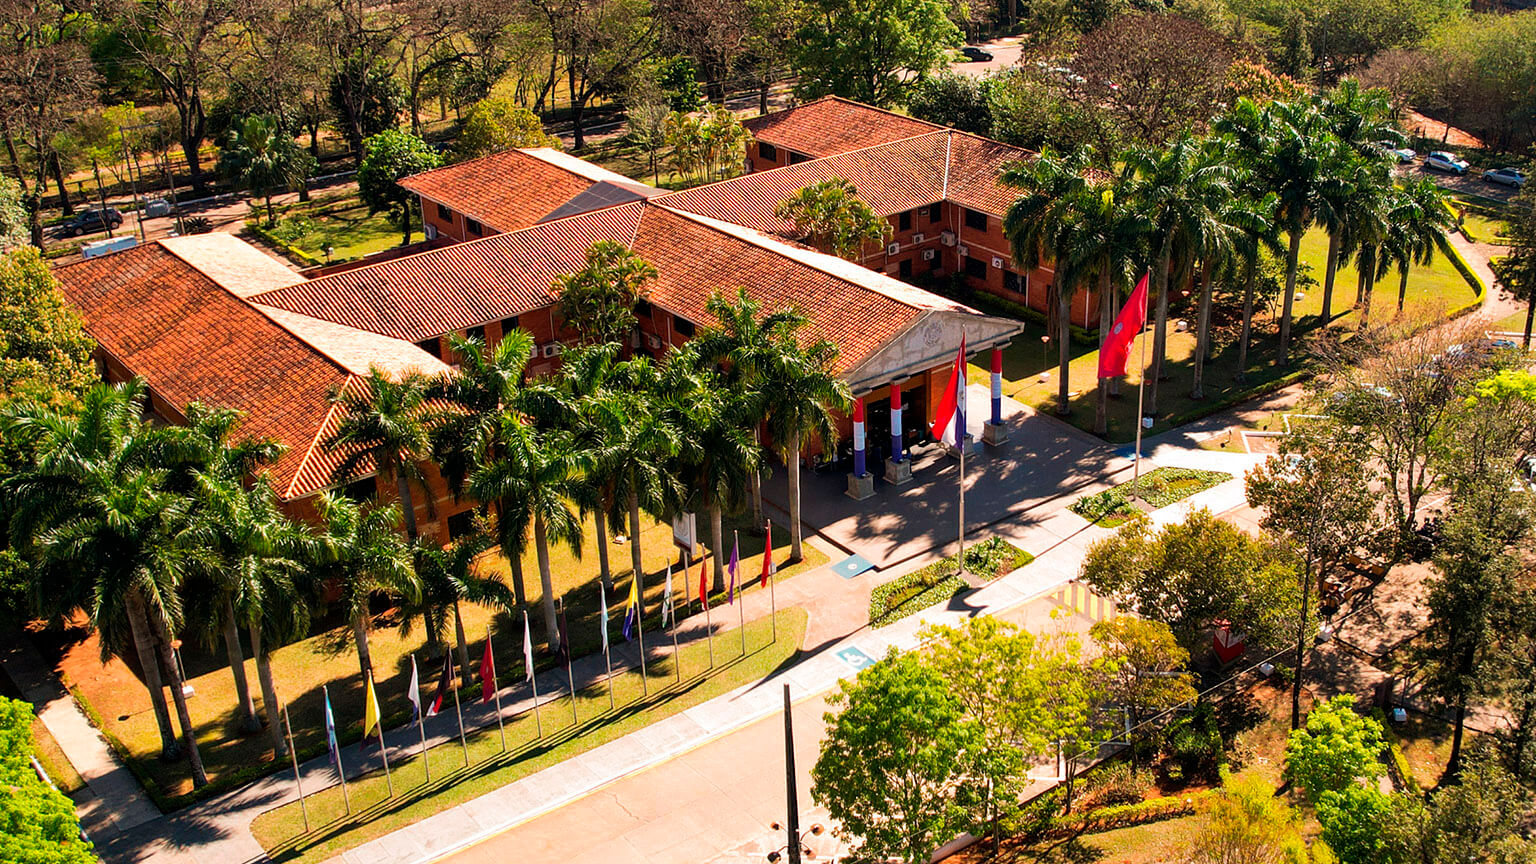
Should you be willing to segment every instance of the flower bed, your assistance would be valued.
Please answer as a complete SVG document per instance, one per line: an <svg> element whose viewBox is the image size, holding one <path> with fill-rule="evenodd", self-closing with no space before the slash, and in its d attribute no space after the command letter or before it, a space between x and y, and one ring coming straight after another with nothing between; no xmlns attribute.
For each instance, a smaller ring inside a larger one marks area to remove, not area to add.
<svg viewBox="0 0 1536 864"><path fill-rule="evenodd" d="M956 556L949 556L875 588L871 595L869 617L870 625L876 628L887 625L953 596L965 588L965 580L957 574ZM988 579L1005 574L1032 561L1034 556L998 538L994 537L966 549L965 556L967 570Z"/></svg>
<svg viewBox="0 0 1536 864"><path fill-rule="evenodd" d="M1150 509L1158 509L1173 504L1232 479L1232 475L1224 472L1172 467L1160 467L1142 475L1136 483L1129 482L1080 498L1069 507L1071 511L1103 527L1113 528L1125 522L1137 512L1137 506L1131 499L1132 486L1137 486L1141 498Z"/></svg>

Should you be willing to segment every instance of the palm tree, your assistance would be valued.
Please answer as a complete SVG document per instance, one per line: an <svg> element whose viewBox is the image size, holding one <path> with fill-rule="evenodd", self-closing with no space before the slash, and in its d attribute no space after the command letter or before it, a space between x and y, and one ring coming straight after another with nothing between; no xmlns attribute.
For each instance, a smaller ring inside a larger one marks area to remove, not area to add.
<svg viewBox="0 0 1536 864"><path fill-rule="evenodd" d="M1234 170L1231 183L1214 190L1209 204L1215 208L1216 220L1198 237L1201 266L1201 288L1192 375L1191 398L1197 400L1204 399L1204 368L1210 352L1210 329L1216 270L1232 257L1241 228L1233 223L1244 219L1248 215L1241 207L1236 185L1239 175ZM1207 150L1207 157L1213 161L1221 161L1225 148L1214 142Z"/></svg>
<svg viewBox="0 0 1536 864"><path fill-rule="evenodd" d="M1388 238L1390 215L1397 192L1389 181L1383 184L1362 186L1356 190L1346 229L1346 248L1355 256L1357 269L1357 296L1360 300L1361 317L1360 328L1368 326L1374 284L1384 273L1383 262L1380 253Z"/></svg>
<svg viewBox="0 0 1536 864"><path fill-rule="evenodd" d="M476 501L498 502L502 521L515 525L532 525L540 573L546 640L551 650L559 641L549 549L551 541L564 543L579 557L583 530L573 504L582 480L583 456L569 432L562 429L534 430L521 415L506 410L500 418L494 457L481 465L469 479L469 492Z"/></svg>
<svg viewBox="0 0 1536 864"><path fill-rule="evenodd" d="M1070 304L1079 272L1071 255L1062 255L1068 251L1068 237L1081 193L1087 186L1086 174L1092 162L1093 151L1087 146L1064 158L1046 146L1036 159L1011 165L1001 175L1003 183L1021 189L1021 196L1010 204L1003 221L1003 230L1009 241L1014 262L1026 273L1055 258L1054 286L1057 303L1055 335L1058 339L1059 357L1057 414L1069 415Z"/></svg>
<svg viewBox="0 0 1536 864"><path fill-rule="evenodd" d="M409 635L414 620L420 617L428 638L429 653L440 653L447 624L448 612L452 614L454 635L460 668L469 669L469 655L460 606L461 601L496 607L509 611L515 606L515 598L507 586L492 574L484 574L475 567L476 559L492 545L492 539L479 531L465 536L443 547L431 542L418 542L415 551L415 568L422 590L420 601L405 607L401 620L401 635Z"/></svg>
<svg viewBox="0 0 1536 864"><path fill-rule="evenodd" d="M535 421L541 429L564 429L573 432L575 446L587 456L584 482L575 488L575 499L584 515L591 513L594 523L600 578L604 591L611 595L614 589L608 548L609 540L608 520L616 511L619 484L625 471L624 454L613 447L613 436L620 435L625 420L623 407L616 403L629 401L610 390L610 383L621 347L616 342L580 347L564 354L557 384L558 399L546 400Z"/></svg>
<svg viewBox="0 0 1536 864"><path fill-rule="evenodd" d="M430 456L431 448L426 400L433 382L421 373L408 372L397 381L379 367L372 366L360 389L344 388L332 394L331 399L343 412L334 432L322 443L327 450L345 451L345 456L332 472L336 482L350 481L363 472L365 466L372 465L385 482L394 482L401 502L407 536L414 540L418 533L411 481L424 482L418 463ZM429 493L425 500L430 513L432 505Z"/></svg>
<svg viewBox="0 0 1536 864"><path fill-rule="evenodd" d="M1399 277L1397 312L1402 313L1405 302L1409 271L1415 264L1423 266L1430 264L1447 228L1452 225L1452 217L1446 207L1444 194L1433 181L1422 179L1401 189L1393 199L1387 220L1387 231L1383 241L1382 266L1397 266Z"/></svg>
<svg viewBox="0 0 1536 864"><path fill-rule="evenodd" d="M352 628L361 671L366 677L372 669L368 640L371 619L369 603L376 593L418 603L421 595L420 582L414 571L410 546L395 529L399 516L398 505L359 504L345 497L327 492L317 497L316 508L319 526L308 564L314 584L339 588L341 602Z"/></svg>
<svg viewBox="0 0 1536 864"><path fill-rule="evenodd" d="M13 542L33 564L32 585L36 607L59 617L83 608L100 637L103 658L122 655L131 641L148 689L161 736L163 759L180 755L162 688L162 672L168 676L196 787L207 782L176 664L171 655L169 631L180 622L180 581L188 570L189 546L182 540L190 519L191 499L171 489L172 472L162 465L185 447L179 430L147 424L142 417L146 387L137 379L115 388L100 384L86 394L73 415L34 403L8 409L2 421L7 438L32 457L4 483Z"/></svg>
<svg viewBox="0 0 1536 864"><path fill-rule="evenodd" d="M306 179L313 174L316 163L313 157L288 135L277 118L269 115L252 115L230 130L220 153L219 170L232 185L250 192L253 197L264 198L269 224L276 222L272 201L273 194L297 188L302 190Z"/></svg>
<svg viewBox="0 0 1536 864"><path fill-rule="evenodd" d="M599 240L588 249L584 266L575 272L558 276L553 280L552 289L559 299L559 313L567 329L575 332L582 345L599 345L624 341L636 324L634 309L658 274L655 268L622 244L611 240Z"/></svg>
<svg viewBox="0 0 1536 864"><path fill-rule="evenodd" d="M533 343L532 334L518 328L503 335L493 350L487 348L483 340L450 338L452 349L461 360L457 372L435 381L428 394L452 405L454 409L434 413L430 424L433 456L456 500L465 493L469 476L483 461L496 459L495 448L503 410L520 407L523 399L523 379ZM526 547L529 524L496 500L486 502L492 509L497 540L510 564L516 606L526 604L522 557Z"/></svg>
<svg viewBox="0 0 1536 864"><path fill-rule="evenodd" d="M793 223L796 233L810 245L823 252L853 261L859 261L866 243L882 241L892 229L889 223L858 198L856 188L847 180L834 176L801 189L776 207L775 216Z"/></svg>
<svg viewBox="0 0 1536 864"><path fill-rule="evenodd" d="M1151 232L1157 253L1152 269L1157 281L1157 306L1147 408L1148 414L1157 414L1159 384L1166 347L1166 329L1170 278L1183 282L1192 275L1195 258L1222 233L1221 211L1232 196L1233 169L1187 133L1164 147L1131 149L1125 156L1126 165L1135 178L1131 194L1153 225Z"/></svg>

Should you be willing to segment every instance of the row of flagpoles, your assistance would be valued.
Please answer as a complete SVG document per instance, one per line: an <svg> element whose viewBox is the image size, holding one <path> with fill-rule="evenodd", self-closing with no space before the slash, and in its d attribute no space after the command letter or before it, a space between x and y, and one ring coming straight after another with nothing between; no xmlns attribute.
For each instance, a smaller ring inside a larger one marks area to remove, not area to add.
<svg viewBox="0 0 1536 864"><path fill-rule="evenodd" d="M411 654L411 674L406 697L412 708L411 722L418 726L421 756L428 783L432 779L424 721L441 713L447 696L451 691L466 768L470 762L459 689L453 686L454 666L452 650L444 650L442 671L432 700L423 712L420 693L420 681L415 656ZM643 590L638 573L631 580L622 631L626 641L639 640L640 669L643 694L649 695L643 625ZM372 735L377 737L389 796L395 796L379 705L371 672L366 675L362 734L364 746ZM489 627L479 670L482 704L493 702L503 752L507 747L491 633ZM329 760L341 787L347 815L351 815L351 804L328 689L323 685L324 723ZM668 562L661 613L661 628L671 633L677 681L681 682L681 667L677 661L679 620L674 610L673 570ZM543 736L529 616L524 610L523 652L525 679L531 690L537 737ZM746 653L744 603L738 605L740 557L739 538L733 533L733 547L727 569L730 575L726 601L738 607L742 652ZM600 628L610 711L615 708L606 592L599 586ZM772 545L772 522L768 523L759 585L769 589L774 642L777 638ZM559 611L559 650L565 661L570 689L573 725L577 723L576 690L563 599ZM283 720L306 833L311 829L288 712L284 708ZM715 663L706 565L701 557L697 598L705 613L710 669ZM685 577L691 564L685 549L682 563ZM685 600L690 606L694 598L685 595Z"/></svg>

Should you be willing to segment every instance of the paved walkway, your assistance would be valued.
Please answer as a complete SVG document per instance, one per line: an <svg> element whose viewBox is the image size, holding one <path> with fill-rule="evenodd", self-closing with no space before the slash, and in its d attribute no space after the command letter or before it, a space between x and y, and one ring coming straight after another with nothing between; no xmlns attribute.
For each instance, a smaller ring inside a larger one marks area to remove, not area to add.
<svg viewBox="0 0 1536 864"><path fill-rule="evenodd" d="M24 699L36 706L37 715L85 782L86 787L72 795L82 826L94 842L108 841L131 829L160 819L160 811L149 799L137 780L117 758L113 750L90 723L74 700L24 634L13 631L6 634L0 652L0 667L18 688Z"/></svg>

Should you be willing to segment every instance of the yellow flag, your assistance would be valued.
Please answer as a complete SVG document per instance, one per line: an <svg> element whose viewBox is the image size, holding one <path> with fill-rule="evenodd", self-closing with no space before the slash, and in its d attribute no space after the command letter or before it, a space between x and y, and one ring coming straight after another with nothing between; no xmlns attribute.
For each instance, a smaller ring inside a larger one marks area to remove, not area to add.
<svg viewBox="0 0 1536 864"><path fill-rule="evenodd" d="M363 724L363 734L365 738L372 733L374 729L380 722L380 716L371 673L367 678L366 686L365 705Z"/></svg>

